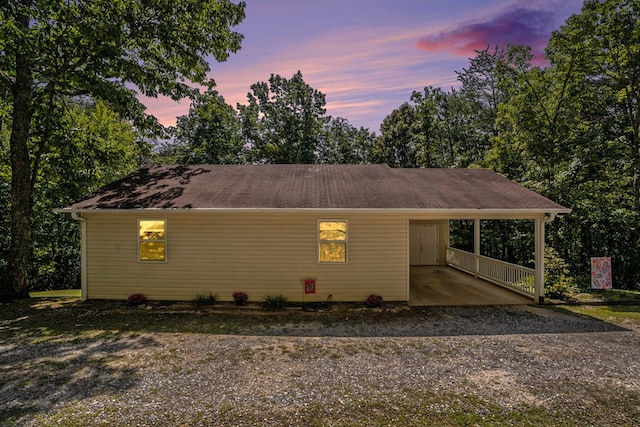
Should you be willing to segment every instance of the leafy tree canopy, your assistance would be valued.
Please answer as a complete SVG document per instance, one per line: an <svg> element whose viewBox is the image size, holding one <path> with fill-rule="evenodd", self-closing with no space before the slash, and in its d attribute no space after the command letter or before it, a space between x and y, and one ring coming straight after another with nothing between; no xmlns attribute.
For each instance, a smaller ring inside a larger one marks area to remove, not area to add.
<svg viewBox="0 0 640 427"><path fill-rule="evenodd" d="M136 99L137 93L152 97L163 95L175 100L194 95L190 83L206 83L210 57L221 62L240 48L242 36L230 29L239 24L244 17L245 2L235 4L227 0L164 0L155 2L112 0L78 1L54 0L10 0L0 4L0 93L6 94L11 118L10 149L11 175L11 239L9 259L9 276L0 280L0 298L26 297L28 288L27 273L31 235L31 218L34 189L42 157L61 139L56 136L64 111L64 98L86 95L104 101L115 111L140 128L159 133L160 127L155 119L145 114L143 104Z"/></svg>
<svg viewBox="0 0 640 427"><path fill-rule="evenodd" d="M244 163L244 144L242 138L240 121L238 115L231 105L226 104L224 99L215 89L211 88L204 93L196 97L192 102L188 115L179 117L177 123L175 134L176 144L174 144L178 163L186 164L231 164Z"/></svg>
<svg viewBox="0 0 640 427"><path fill-rule="evenodd" d="M277 75L271 75L268 82L259 82L252 85L247 105L238 104L244 137L250 149L249 160L258 163L315 163L316 149L321 137L322 127L330 120L326 115L325 103L325 95L309 86L303 79L302 74L299 70L290 80Z"/></svg>
<svg viewBox="0 0 640 427"><path fill-rule="evenodd" d="M372 148L376 139L375 134L371 132L366 128L356 128L345 119L340 117L331 118L329 122L324 126L320 142L317 148L317 162L331 164L351 164L370 163L373 161L372 154Z"/></svg>

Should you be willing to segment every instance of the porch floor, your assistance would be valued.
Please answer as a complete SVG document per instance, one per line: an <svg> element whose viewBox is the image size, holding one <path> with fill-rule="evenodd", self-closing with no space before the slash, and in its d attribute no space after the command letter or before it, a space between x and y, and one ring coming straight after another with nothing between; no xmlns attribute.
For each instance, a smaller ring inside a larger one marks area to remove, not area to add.
<svg viewBox="0 0 640 427"><path fill-rule="evenodd" d="M483 280L475 278L471 275L447 266L410 266L410 305L415 306L490 305L506 305L529 304L533 303L533 299L521 295L517 293Z"/></svg>

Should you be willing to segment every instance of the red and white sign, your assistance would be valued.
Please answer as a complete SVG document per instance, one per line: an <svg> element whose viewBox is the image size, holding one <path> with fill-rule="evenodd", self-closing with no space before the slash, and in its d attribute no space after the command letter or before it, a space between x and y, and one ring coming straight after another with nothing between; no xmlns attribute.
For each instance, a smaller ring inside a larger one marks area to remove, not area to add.
<svg viewBox="0 0 640 427"><path fill-rule="evenodd" d="M315 294L316 292L316 283L315 279L305 279L304 282L304 293L307 294Z"/></svg>

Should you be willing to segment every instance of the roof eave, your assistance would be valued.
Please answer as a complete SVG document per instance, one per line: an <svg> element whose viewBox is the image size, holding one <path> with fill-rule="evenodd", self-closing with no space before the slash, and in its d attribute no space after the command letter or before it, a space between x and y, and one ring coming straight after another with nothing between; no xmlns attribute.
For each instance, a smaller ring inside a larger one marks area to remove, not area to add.
<svg viewBox="0 0 640 427"><path fill-rule="evenodd" d="M423 214L444 217L465 219L478 218L496 218L509 217L535 218L547 215L558 215L569 214L572 210L564 207L554 208L490 209L470 208L449 209L417 208L342 208L337 207L333 208L147 208L125 209L103 208L91 209L87 208L77 209L67 208L53 209L57 213L142 213L165 212L224 213L267 213L310 212L327 213L325 212L390 213Z"/></svg>

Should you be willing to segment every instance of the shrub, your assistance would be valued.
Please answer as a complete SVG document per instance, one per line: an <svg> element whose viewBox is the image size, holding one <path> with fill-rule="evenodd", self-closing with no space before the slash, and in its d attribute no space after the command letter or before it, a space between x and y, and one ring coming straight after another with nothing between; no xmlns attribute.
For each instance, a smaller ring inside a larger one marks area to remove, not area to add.
<svg viewBox="0 0 640 427"><path fill-rule="evenodd" d="M579 275L575 277L575 280L577 291L582 292L592 292L591 283L591 276L587 274L582 274L584 275Z"/></svg>
<svg viewBox="0 0 640 427"><path fill-rule="evenodd" d="M364 305L369 308L376 308L381 306L383 300L382 296L371 294L365 301Z"/></svg>
<svg viewBox="0 0 640 427"><path fill-rule="evenodd" d="M245 305L248 299L248 295L244 292L234 292L232 295L236 305L241 306Z"/></svg>
<svg viewBox="0 0 640 427"><path fill-rule="evenodd" d="M202 294L198 294L193 297L192 302L196 309L207 305L211 305L215 304L216 300L216 296L214 294L210 293L207 295L203 293Z"/></svg>
<svg viewBox="0 0 640 427"><path fill-rule="evenodd" d="M129 296L127 300L127 305L132 306L138 306L146 303L148 299L147 298L144 294L140 293L136 293Z"/></svg>
<svg viewBox="0 0 640 427"><path fill-rule="evenodd" d="M288 299L281 295L276 296L267 296L263 303L263 307L268 310L278 311L283 310L287 307L288 303Z"/></svg>
<svg viewBox="0 0 640 427"><path fill-rule="evenodd" d="M559 256L556 251L551 248L545 248L545 262L544 266L545 280L545 296L551 298L564 299L568 298L577 291L576 281L570 275L567 264L562 257Z"/></svg>
<svg viewBox="0 0 640 427"><path fill-rule="evenodd" d="M572 279L568 277L562 276L552 283L545 286L545 296L549 298L562 299L560 300L570 299L572 295L576 292L576 287L575 283Z"/></svg>

